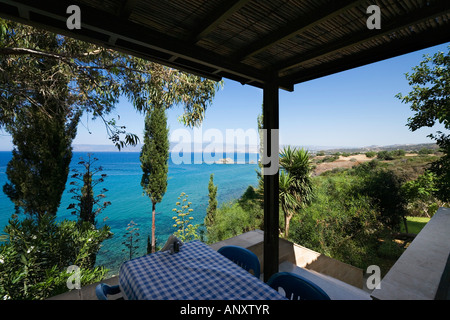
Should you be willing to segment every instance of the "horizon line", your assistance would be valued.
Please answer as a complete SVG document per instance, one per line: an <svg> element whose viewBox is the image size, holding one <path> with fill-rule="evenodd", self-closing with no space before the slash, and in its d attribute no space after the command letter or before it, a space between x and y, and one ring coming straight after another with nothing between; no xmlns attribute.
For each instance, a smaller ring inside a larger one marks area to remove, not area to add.
<svg viewBox="0 0 450 320"><path fill-rule="evenodd" d="M331 146L309 145L280 144L280 149L283 147L289 146L297 148L303 148L312 151L322 151L340 149L357 149L380 148L388 148L421 145L436 145L435 142L421 143L403 143L384 145L349 146ZM119 150L114 144L76 144L72 145L72 152L90 152L88 151L97 152L139 152L143 144L138 144L134 146L127 146ZM244 146L234 146L231 152L254 153L258 153L259 146ZM199 150L193 148L190 153L201 152L205 152L204 147ZM0 149L0 152L12 152L12 149ZM225 148L221 150L224 153L231 150ZM172 146L168 152L173 152L173 148Z"/></svg>
<svg viewBox="0 0 450 320"><path fill-rule="evenodd" d="M289 146L299 148L303 148L310 151L321 151L343 149L357 149L380 148L389 148L405 146L424 145L436 145L436 142L423 142L421 143L401 143L385 145L348 146L332 146L310 145L302 145L280 144L280 150L282 147ZM71 146L73 152L139 152L143 144L138 144L134 146L127 146L119 150L114 144L75 144ZM246 146L245 144L240 146L233 146L232 152L247 153L259 153L259 145L254 145ZM197 151L194 147L190 153L201 152L205 152L204 147ZM12 149L6 150L7 149L0 150L0 152L12 152ZM221 150L225 154L228 150L225 148ZM172 152L174 146L171 146L169 152ZM190 144L194 145L195 148L195 144Z"/></svg>

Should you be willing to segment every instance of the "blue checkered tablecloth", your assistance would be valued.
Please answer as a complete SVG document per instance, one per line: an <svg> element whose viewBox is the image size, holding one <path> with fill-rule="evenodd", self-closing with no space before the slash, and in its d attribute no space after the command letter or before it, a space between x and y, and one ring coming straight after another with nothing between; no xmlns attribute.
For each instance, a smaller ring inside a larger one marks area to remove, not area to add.
<svg viewBox="0 0 450 320"><path fill-rule="evenodd" d="M284 297L267 285L205 244L199 241L192 241L184 244L178 253L171 254L167 251L151 254L125 262L120 268L119 277L119 284L126 299L135 300L265 300L269 299L274 300L286 299Z"/></svg>

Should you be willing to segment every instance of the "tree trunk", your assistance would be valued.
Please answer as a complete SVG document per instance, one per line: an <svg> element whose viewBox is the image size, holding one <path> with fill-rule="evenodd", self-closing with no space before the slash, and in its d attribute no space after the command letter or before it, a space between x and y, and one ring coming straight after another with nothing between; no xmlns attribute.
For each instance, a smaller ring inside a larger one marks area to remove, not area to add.
<svg viewBox="0 0 450 320"><path fill-rule="evenodd" d="M289 234L289 229L290 221L293 215L289 214L286 214L285 217L285 238L287 238Z"/></svg>
<svg viewBox="0 0 450 320"><path fill-rule="evenodd" d="M403 218L403 221L405 229L405 233L408 233L408 227L407 220L405 216L401 217Z"/></svg>
<svg viewBox="0 0 450 320"><path fill-rule="evenodd" d="M154 202L152 202L152 232L151 247L151 251L153 254L156 250L156 246L155 231L155 211L156 203Z"/></svg>

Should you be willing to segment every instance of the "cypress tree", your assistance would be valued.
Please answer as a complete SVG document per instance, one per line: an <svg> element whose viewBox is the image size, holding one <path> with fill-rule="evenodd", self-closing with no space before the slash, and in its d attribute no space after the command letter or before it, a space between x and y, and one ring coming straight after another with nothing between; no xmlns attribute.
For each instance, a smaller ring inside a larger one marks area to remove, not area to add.
<svg viewBox="0 0 450 320"><path fill-rule="evenodd" d="M218 204L216 197L218 187L214 185L214 184L213 178L214 174L211 174L208 186L209 196L207 211L204 222L207 229L209 228L214 224L215 216Z"/></svg>
<svg viewBox="0 0 450 320"><path fill-rule="evenodd" d="M151 252L156 252L155 224L156 204L161 202L167 188L168 161L169 157L169 143L168 136L169 130L167 126L167 119L164 106L158 105L154 105L153 109L148 111L145 118L144 144L140 156L141 166L143 173L141 181L141 185L145 194L149 197L152 203L152 219L151 242Z"/></svg>

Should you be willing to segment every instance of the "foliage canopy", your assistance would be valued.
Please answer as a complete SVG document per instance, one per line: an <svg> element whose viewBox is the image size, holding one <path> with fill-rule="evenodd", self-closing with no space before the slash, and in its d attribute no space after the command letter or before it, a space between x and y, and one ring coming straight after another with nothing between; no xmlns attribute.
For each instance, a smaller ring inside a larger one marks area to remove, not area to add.
<svg viewBox="0 0 450 320"><path fill-rule="evenodd" d="M8 126L14 123L18 114L24 111L31 112L38 112L49 117L53 116L47 109L48 102L53 101L65 110L69 118L80 113L87 113L94 119L100 118L105 124L108 134L115 145L120 148L130 144L136 144L138 139L135 134L127 132L125 127L117 124L116 119L109 117L120 97L125 96L139 112L145 112L153 108L154 104L167 108L180 104L185 110L179 120L190 127L199 125L204 118L206 110L211 103L216 91L220 87L220 83L208 80L141 59L88 43L59 35L40 29L0 19L0 126L8 131ZM37 101L33 94L38 91L42 99ZM43 68L47 63L52 66Z"/></svg>
<svg viewBox="0 0 450 320"><path fill-rule="evenodd" d="M423 61L417 66L413 68L413 73L406 73L406 78L409 84L412 88L408 95L404 96L400 93L396 96L404 103L409 104L411 109L415 114L408 119L407 124L411 131L424 127L431 127L438 123L443 124L446 130L450 130L450 46L447 55L442 52L437 52L433 56L425 55ZM436 186L438 190L436 194L440 200L446 202L450 201L450 134L448 134L438 131L437 135L431 134L428 136L436 140L444 155L438 160L433 163L430 170L437 175Z"/></svg>

